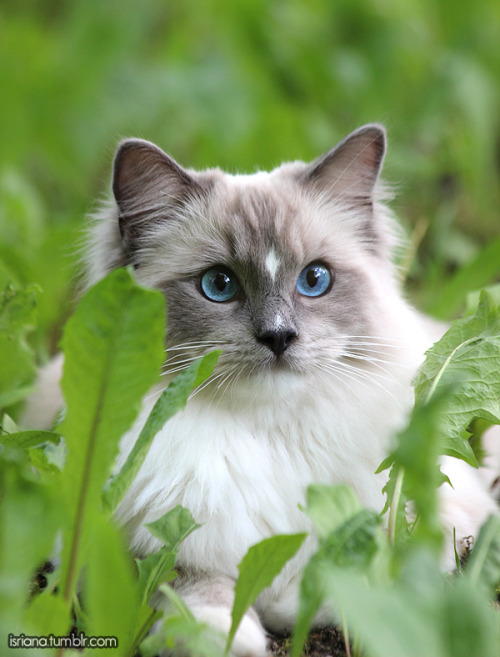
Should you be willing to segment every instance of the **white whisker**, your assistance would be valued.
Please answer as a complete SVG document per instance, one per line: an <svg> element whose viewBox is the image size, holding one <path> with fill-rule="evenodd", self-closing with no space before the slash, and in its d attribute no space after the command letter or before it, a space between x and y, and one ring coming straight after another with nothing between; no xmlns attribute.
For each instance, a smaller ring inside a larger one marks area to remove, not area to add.
<svg viewBox="0 0 500 657"><path fill-rule="evenodd" d="M386 365L409 369L408 364L403 363L386 359L378 358L370 355L366 355L349 351L345 351L343 355L344 357L362 361L377 366L381 369L385 371L387 369L382 367L382 365Z"/></svg>
<svg viewBox="0 0 500 657"><path fill-rule="evenodd" d="M376 372L372 372L355 367L343 361L337 361L334 363L323 361L321 364L324 371L331 371L351 379L366 386L376 386L382 390L387 394L399 405L400 402L388 388L383 385L381 381L385 381L388 383L397 384L399 383L395 377L385 376Z"/></svg>
<svg viewBox="0 0 500 657"><path fill-rule="evenodd" d="M194 348L210 346L214 346L223 344L227 343L223 341L209 340L204 341L192 341L183 343L179 343L172 346L166 348L166 352L167 351L179 350L187 348Z"/></svg>

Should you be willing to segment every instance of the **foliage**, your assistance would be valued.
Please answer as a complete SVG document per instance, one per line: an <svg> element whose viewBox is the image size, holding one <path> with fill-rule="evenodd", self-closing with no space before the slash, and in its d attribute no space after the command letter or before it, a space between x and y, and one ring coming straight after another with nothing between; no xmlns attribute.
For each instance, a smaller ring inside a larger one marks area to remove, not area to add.
<svg viewBox="0 0 500 657"><path fill-rule="evenodd" d="M7 634L62 635L72 627L71 609L75 603L76 627L91 636L117 636L122 654L132 654L159 614L148 605L157 586L175 577L173 569L180 542L196 527L187 511L177 508L147 527L165 544L161 550L138 563L135 574L121 534L109 520L110 510L103 498L109 499L109 488L105 488L118 448L118 440L136 418L143 396L157 380L164 357L165 307L163 296L157 292L138 287L127 270L117 270L86 293L66 327L62 343L65 354L65 368L62 384L66 405L64 418L56 433L40 431L19 432L13 421L5 415L0 443L1 547L0 569L2 580L0 615L2 651L7 646ZM153 421L160 424L185 404L187 393L211 374L218 354L210 354L191 367L179 381L173 381L153 411ZM60 564L47 589L32 600L28 594L35 571L56 552L56 535L62 540ZM82 609L76 601L76 592L83 570ZM12 380L5 391L17 390L18 380ZM121 472L116 477L131 483L130 476ZM17 324L11 321L7 326L13 331Z"/></svg>
<svg viewBox="0 0 500 657"><path fill-rule="evenodd" d="M75 243L79 241L84 215L105 189L113 150L120 137L139 136L157 142L187 167L219 166L240 172L271 167L283 160L315 158L360 124L377 120L387 124L390 140L385 173L389 181L402 184L397 214L423 239L417 258L408 260L411 288L420 305L445 318L459 311L465 285L478 290L499 275L499 257L481 257L481 247L498 233L497 210L500 204L498 145L500 138L498 71L500 67L500 8L495 0L460 1L451 12L445 0L424 0L403 5L397 0L372 1L286 0L186 0L180 4L161 0L74 0L65 3L52 0L3 0L0 9L0 87L3 93L0 108L0 261L16 283L42 286L35 343L42 358L55 349L63 321L69 316L72 294L69 284L75 267ZM457 268L473 260L476 265L447 293L447 285Z"/></svg>
<svg viewBox="0 0 500 657"><path fill-rule="evenodd" d="M163 305L159 296L136 287L126 272L118 272L88 294L65 329L67 415L55 432L21 432L14 421L21 402L29 394L36 361L44 361L54 352L72 305L74 272L84 215L103 188L115 142L133 134L156 141L187 167L219 166L233 170L270 168L284 159L312 159L363 122L380 121L388 125L391 142L385 169L388 180L404 181L397 211L411 235L411 249L400 258L413 300L436 316L450 319L466 305L467 317L456 322L429 354L416 383L417 407L385 466L391 468L387 486L387 535L377 515L361 507L351 490L314 486L308 491L307 512L318 531L319 545L302 582L298 625L293 640L293 654L298 656L316 610L327 604L368 657L395 655L499 655L498 615L490 604L499 578L500 530L496 518L486 522L462 575L447 577L437 568L443 543L434 488L443 481L436 462L443 452L475 463L481 428L499 421L499 309L500 242L498 238L500 111L497 79L500 68L500 5L492 0L455 3L452 13L444 0L401 4L396 0L374 1L196 0L173 4L160 0L76 0L72 2L4 0L0 8L0 127L0 560L0 653L7 633L62 634L72 625L72 606L77 630L120 637L120 654L155 655L163 645L183 641L195 655L220 655L220 641L208 642L207 633L169 587L180 542L197 528L187 510L175 509L149 528L165 546L134 565L110 516L141 465L158 425L186 404L191 390L210 374L217 352L183 372L159 399L131 455L120 472L110 476L119 436L133 422L143 393L155 379L162 353ZM298 546L298 537L283 537L254 548L241 564L233 631L244 610ZM33 572L61 547L61 562L42 595L30 596ZM152 594L159 586L175 612L169 615L151 607ZM418 520L410 526L405 511L411 499ZM119 386L122 375L135 370L131 387ZM82 608L74 595L82 571ZM155 621L161 620L161 632L144 638ZM260 583L253 576L257 564L263 565ZM487 286L490 296L476 292Z"/></svg>
<svg viewBox="0 0 500 657"><path fill-rule="evenodd" d="M132 565L120 532L108 518L136 474L127 460L115 478L109 478L119 438L136 418L144 393L156 382L163 358L164 302L161 293L138 287L127 270L117 270L87 292L65 329L63 343L66 358L63 382L66 404L65 417L56 432L19 431L12 420L5 415L0 443L1 553L0 639L5 647L7 633L34 635L65 634L73 624L88 635L118 636L121 655L154 655L165 646L183 645L191 654L206 657L220 656L221 644L214 631L197 622L169 584L176 577L175 560L182 541L198 528L188 510L177 507L146 527L164 546ZM448 332L429 352L416 382L417 403L408 427L400 434L397 446L383 467L392 466L386 489L390 531L384 532L380 515L362 507L351 489L341 486L311 485L307 494L306 512L315 526L319 545L305 570L301 583L299 611L290 654L299 656L316 613L326 605L368 657L430 655L437 657L499 654L498 615L490 605L500 578L500 521L491 517L482 529L465 570L453 577L441 573L439 565L443 541L437 510L437 487L443 482L437 466L439 454L448 453L471 461L471 452L458 443L468 444L465 428L498 399L499 369L496 364L500 309L485 292L474 315L454 322ZM245 612L300 547L306 535L274 536L251 548L240 564L227 651ZM158 427L186 404L190 391L211 375L218 352L208 354L172 381L154 408L133 450L141 462ZM62 540L60 563L43 592L31 597L29 591L35 570L54 553L56 535ZM410 499L414 506L416 521L410 527L404 510ZM485 388L472 388L470 378L483 380ZM170 603L158 607L157 589ZM147 637L148 630L160 619L159 631ZM62 656L63 650L43 653ZM80 603L75 596L78 581ZM9 385L17 390L17 379Z"/></svg>

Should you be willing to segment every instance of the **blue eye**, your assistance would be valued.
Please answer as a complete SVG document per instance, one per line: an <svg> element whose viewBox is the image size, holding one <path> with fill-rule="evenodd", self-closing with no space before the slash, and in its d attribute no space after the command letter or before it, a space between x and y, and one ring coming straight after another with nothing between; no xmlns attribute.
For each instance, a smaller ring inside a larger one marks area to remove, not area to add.
<svg viewBox="0 0 500 657"><path fill-rule="evenodd" d="M320 263L312 263L303 269L298 278L296 286L299 293L305 296L314 297L320 296L328 292L332 284L332 275L327 267Z"/></svg>
<svg viewBox="0 0 500 657"><path fill-rule="evenodd" d="M230 270L221 266L214 266L203 274L200 281L202 291L209 300L217 302L226 302L232 300L237 294L239 290L239 283L235 274Z"/></svg>

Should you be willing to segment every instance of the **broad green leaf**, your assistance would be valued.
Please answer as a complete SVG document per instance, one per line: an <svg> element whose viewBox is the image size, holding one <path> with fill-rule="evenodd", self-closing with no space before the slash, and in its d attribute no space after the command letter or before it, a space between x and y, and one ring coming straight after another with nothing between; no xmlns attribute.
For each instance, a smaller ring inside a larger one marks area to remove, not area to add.
<svg viewBox="0 0 500 657"><path fill-rule="evenodd" d="M304 645L316 615L320 609L326 596L323 573L324 567L328 571L329 567L319 555L315 553L306 566L302 575L300 587L299 605L292 638L292 644L291 657L299 657L302 653Z"/></svg>
<svg viewBox="0 0 500 657"><path fill-rule="evenodd" d="M438 459L442 451L443 438L440 430L443 414L446 410L449 398L455 391L448 389L440 389L439 394L431 398L426 405L415 407L408 426L399 434L397 446L383 466L387 467L390 462L394 464L391 469L388 482L383 489L387 496L386 510L390 506L390 524L389 529L392 541L401 546L406 542L408 527L402 515L409 500L413 501L415 514L418 519L414 529L418 537L434 546L437 551L441 548L443 537L438 511L437 487L446 481L438 467Z"/></svg>
<svg viewBox="0 0 500 657"><path fill-rule="evenodd" d="M466 303L464 311L464 315L467 316L475 314L480 301L481 290L475 290L468 293L466 297ZM500 305L500 283L483 288L494 300L497 305Z"/></svg>
<svg viewBox="0 0 500 657"><path fill-rule="evenodd" d="M232 614L232 622L226 645L226 654L228 653L238 626L245 613L252 605L263 590L269 586L282 569L288 560L292 558L297 552L308 534L296 534L294 535L279 535L266 539L250 548L238 567L239 573L235 588L235 596Z"/></svg>
<svg viewBox="0 0 500 657"><path fill-rule="evenodd" d="M55 444L59 443L61 436L59 433L47 431L23 431L0 436L0 444L17 447L23 450L26 450L49 442Z"/></svg>
<svg viewBox="0 0 500 657"><path fill-rule="evenodd" d="M417 404L427 403L435 394L451 385L453 388L443 409L440 430L446 438L443 448L444 453L460 457L472 465L476 465L475 457L467 440L466 430L474 418L481 418L493 423L500 423L500 309L494 302L490 295L483 291L480 298L480 303L475 315L455 322L444 336L427 353L426 359L416 379L415 386Z"/></svg>
<svg viewBox="0 0 500 657"><path fill-rule="evenodd" d="M23 619L23 630L26 634L44 636L51 634L58 636L64 636L68 629L71 617L71 608L61 597L50 592L43 592L34 597L25 611Z"/></svg>
<svg viewBox="0 0 500 657"><path fill-rule="evenodd" d="M425 604L415 592L394 585L390 588L373 588L362 578L351 571L333 570L324 573L325 587L328 591L332 604L339 607L350 629L354 632L365 648L366 654L372 657L386 657L390 656L405 657L448 657L444 651L436 621L437 603L425 597Z"/></svg>
<svg viewBox="0 0 500 657"><path fill-rule="evenodd" d="M337 568L353 569L366 574L379 548L379 528L381 520L379 514L362 508L356 494L346 486L324 486L314 485L308 487L307 496L308 504L307 513L313 520L320 538L319 548L307 565L301 580L299 608L292 644L292 657L297 657L301 654L303 646L316 614L327 596L327 592L324 587L325 573Z"/></svg>
<svg viewBox="0 0 500 657"><path fill-rule="evenodd" d="M500 517L496 516L491 516L482 527L474 543L473 551L468 560L466 565L465 576L473 585L481 588L491 596L492 598L500 581Z"/></svg>
<svg viewBox="0 0 500 657"><path fill-rule="evenodd" d="M156 434L171 417L185 406L192 390L198 386L210 376L221 352L213 351L193 363L176 377L163 392L153 408L133 448L119 473L112 477L107 484L103 493L104 505L111 511L116 508L139 471L149 450L151 444Z"/></svg>
<svg viewBox="0 0 500 657"><path fill-rule="evenodd" d="M395 655L402 657L465 657L475 656L494 657L500 653L500 642L498 616L474 584L462 577L447 581L441 574L433 554L416 552L400 580L395 581L389 586L372 585L353 571L338 569L324 572L324 585L332 606L340 608L342 615L361 642L367 655L371 657L384 657Z"/></svg>
<svg viewBox="0 0 500 657"><path fill-rule="evenodd" d="M362 509L344 522L321 541L320 548L318 555L332 565L348 568L355 568L366 571L378 549L377 532L381 522L379 514L367 509Z"/></svg>
<svg viewBox="0 0 500 657"><path fill-rule="evenodd" d="M48 474L58 474L62 469L62 464L49 458L51 453L47 450L39 448L29 448L28 453L30 463L42 476Z"/></svg>
<svg viewBox="0 0 500 657"><path fill-rule="evenodd" d="M18 426L11 416L4 412L1 418L0 431L0 435L2 439L7 435L11 435L19 432L19 428Z"/></svg>
<svg viewBox="0 0 500 657"><path fill-rule="evenodd" d="M305 510L313 522L317 533L320 538L325 538L345 521L361 510L361 505L354 491L349 487L344 485L332 486L313 484L308 487L307 492L307 507Z"/></svg>
<svg viewBox="0 0 500 657"><path fill-rule="evenodd" d="M141 657L157 657L165 648L165 638L163 634L157 631L147 636L140 644L139 653Z"/></svg>
<svg viewBox="0 0 500 657"><path fill-rule="evenodd" d="M146 524L149 531L165 545L160 550L141 560L136 560L139 573L139 583L143 603L148 601L157 588L160 582L170 581L176 577L174 567L178 549L182 541L201 525L196 524L188 510L178 505L156 521Z"/></svg>
<svg viewBox="0 0 500 657"><path fill-rule="evenodd" d="M127 655L133 644L135 627L141 604L138 586L133 572L132 563L125 547L123 539L119 531L102 515L94 520L92 539L88 563L85 572L83 601L86 617L86 632L92 636L116 636L118 640L120 654ZM101 649L98 654L117 655L116 649ZM94 651L90 650L84 654L92 655Z"/></svg>
<svg viewBox="0 0 500 657"><path fill-rule="evenodd" d="M23 454L17 450L8 450L0 454L0 636L5 636L4 631L13 632L20 630L19 624L27 598L31 580L38 567L51 557L55 548L56 533L60 522L60 500L57 490L42 481L35 475L25 459Z"/></svg>
<svg viewBox="0 0 500 657"><path fill-rule="evenodd" d="M177 553L164 547L156 552L148 555L143 559L136 559L139 576L139 586L141 594L141 599L143 604L147 603L161 582L170 581L176 577L174 569Z"/></svg>
<svg viewBox="0 0 500 657"><path fill-rule="evenodd" d="M63 535L62 572L61 585L64 597L69 600L73 594L85 550L92 532L93 519L101 504L101 491L116 456L120 437L130 427L140 408L142 398L158 377L159 369L164 357L163 342L165 326L165 306L163 296L158 292L138 287L128 270L116 270L86 293L65 329L62 343L65 354L65 365L62 386L67 408L65 418L60 429L65 438L67 447L67 460L62 481L62 492L68 507L68 522Z"/></svg>
<svg viewBox="0 0 500 657"><path fill-rule="evenodd" d="M489 598L484 595L484 589L478 586L466 577L457 577L452 585L444 588L440 602L440 615L433 621L439 630L445 647L443 653L444 657L470 657L474 655L482 657L497 657L500 653L500 624L499 613L491 604Z"/></svg>
<svg viewBox="0 0 500 657"><path fill-rule="evenodd" d="M0 408L7 408L27 399L35 390L34 385L20 385L20 386L10 390L0 393Z"/></svg>
<svg viewBox="0 0 500 657"><path fill-rule="evenodd" d="M155 521L145 525L148 530L166 546L168 550L174 551L177 550L180 544L188 535L201 526L195 523L189 511L178 504L177 506Z"/></svg>
<svg viewBox="0 0 500 657"><path fill-rule="evenodd" d="M0 410L23 399L30 390L28 384L35 374L35 370L33 353L26 341L27 333L33 328L35 316L36 300L40 290L35 286L30 286L23 289L17 289L11 284L7 284L0 293L0 406Z"/></svg>

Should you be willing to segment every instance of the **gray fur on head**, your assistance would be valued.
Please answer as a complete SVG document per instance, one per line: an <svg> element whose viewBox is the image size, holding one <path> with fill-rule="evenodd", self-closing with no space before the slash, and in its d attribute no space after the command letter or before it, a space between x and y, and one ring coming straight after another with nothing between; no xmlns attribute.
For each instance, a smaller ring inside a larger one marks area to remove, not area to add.
<svg viewBox="0 0 500 657"><path fill-rule="evenodd" d="M153 248L155 236L167 230L169 225L195 221L209 222L209 212L215 201L225 194L228 181L232 179L240 181L243 176L230 176L216 169L199 172L185 169L158 147L150 142L138 139L126 139L119 144L114 160L112 184L113 198L94 216L89 233L89 248L86 255L87 285L93 284L114 268L129 264L139 268L142 250ZM393 222L387 209L382 203L386 194L379 177L386 146L385 130L381 125L371 124L354 131L334 148L310 164L299 162L287 163L267 174L259 173L258 178L264 185L260 196L256 185L255 202L263 206L272 204L273 192L280 199L286 191L286 205L294 206L294 196L303 200L309 197L317 204L330 205L333 213L340 208L350 212L353 226L357 226L358 237L368 248L383 255L394 242ZM255 174L247 178L258 180ZM233 198L231 204L238 202Z"/></svg>

